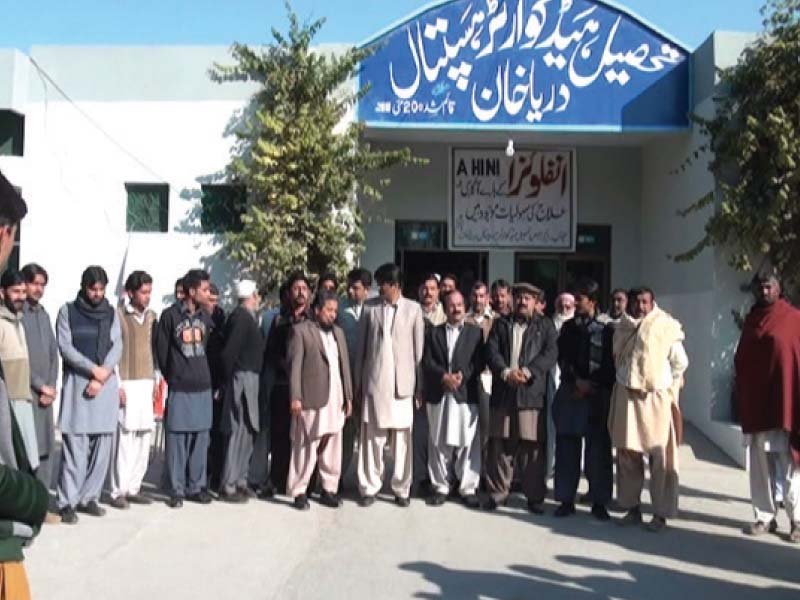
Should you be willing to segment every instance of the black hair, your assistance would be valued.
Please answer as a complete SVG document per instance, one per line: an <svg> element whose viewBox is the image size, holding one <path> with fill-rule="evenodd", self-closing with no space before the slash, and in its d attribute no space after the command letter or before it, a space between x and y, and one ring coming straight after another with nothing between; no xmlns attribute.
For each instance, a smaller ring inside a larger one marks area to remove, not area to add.
<svg viewBox="0 0 800 600"><path fill-rule="evenodd" d="M190 269L181 280L182 286L186 295L188 296L190 290L199 288L203 281L210 281L210 276L207 271L200 269Z"/></svg>
<svg viewBox="0 0 800 600"><path fill-rule="evenodd" d="M629 300L631 299L635 300L639 296L645 294L649 294L653 303L656 299L655 294L651 288L644 286L640 286L630 290L628 294Z"/></svg>
<svg viewBox="0 0 800 600"><path fill-rule="evenodd" d="M21 272L14 270L9 269L4 272L0 278L0 286L3 289L26 283L25 279Z"/></svg>
<svg viewBox="0 0 800 600"><path fill-rule="evenodd" d="M387 284L392 285L402 285L402 273L400 267L393 263L385 263L379 267L375 272L375 279L379 285Z"/></svg>
<svg viewBox="0 0 800 600"><path fill-rule="evenodd" d="M49 276L46 270L37 263L29 263L22 268L21 271L26 283L34 283L36 276L43 276L46 285L49 281Z"/></svg>
<svg viewBox="0 0 800 600"><path fill-rule="evenodd" d="M177 288L183 289L184 288L183 281L183 277L179 277L175 282L174 286L177 290Z"/></svg>
<svg viewBox="0 0 800 600"><path fill-rule="evenodd" d="M450 279L455 283L455 287L458 288L460 282L458 276L452 273L445 273L441 278L440 282L444 280L445 279Z"/></svg>
<svg viewBox="0 0 800 600"><path fill-rule="evenodd" d="M312 306L313 310L317 310L323 307L329 301L336 301L338 304L339 298L335 292L324 290L318 292L315 296Z"/></svg>
<svg viewBox="0 0 800 600"><path fill-rule="evenodd" d="M488 288L487 284L483 281L482 280L478 280L473 283L471 290L471 292L474 292L478 289L482 287L487 289L487 293L488 292Z"/></svg>
<svg viewBox="0 0 800 600"><path fill-rule="evenodd" d="M623 288L615 288L611 293L611 297L612 297L620 293L626 295L627 298L628 292L629 291Z"/></svg>
<svg viewBox="0 0 800 600"><path fill-rule="evenodd" d="M600 300L600 286L596 281L590 278L581 278L572 286L572 294L579 295L585 297L596 304L599 304Z"/></svg>
<svg viewBox="0 0 800 600"><path fill-rule="evenodd" d="M137 291L145 285L153 283L152 277L147 273L141 270L137 270L130 273L124 285L125 290L132 293Z"/></svg>
<svg viewBox="0 0 800 600"><path fill-rule="evenodd" d="M324 281L330 281L334 283L334 288L338 288L338 280L336 274L332 272L323 272L318 279L317 287L319 288Z"/></svg>
<svg viewBox="0 0 800 600"><path fill-rule="evenodd" d="M421 285L426 283L431 280L435 281L437 286L437 289L440 285L440 280L438 276L434 273L433 272L429 272L423 277L421 281Z"/></svg>
<svg viewBox="0 0 800 600"><path fill-rule="evenodd" d="M511 290L511 284L506 280L501 278L494 281L491 286L491 293L494 294L498 289L502 289Z"/></svg>
<svg viewBox="0 0 800 600"><path fill-rule="evenodd" d="M364 287L368 289L372 286L372 274L367 269L359 268L355 268L348 273L347 278L348 284L351 284L360 281Z"/></svg>
<svg viewBox="0 0 800 600"><path fill-rule="evenodd" d="M82 274L81 279L81 289L87 289L99 283L105 286L108 284L108 277L106 271L100 266L94 265L86 268Z"/></svg>
<svg viewBox="0 0 800 600"><path fill-rule="evenodd" d="M297 281L304 281L309 288L311 287L310 281L303 271L298 270L290 273L286 280L285 285L287 292Z"/></svg>

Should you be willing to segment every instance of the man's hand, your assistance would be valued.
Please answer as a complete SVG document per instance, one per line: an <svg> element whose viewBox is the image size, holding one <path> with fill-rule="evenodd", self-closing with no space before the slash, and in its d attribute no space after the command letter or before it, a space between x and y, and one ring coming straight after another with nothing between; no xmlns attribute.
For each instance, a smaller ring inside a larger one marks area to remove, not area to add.
<svg viewBox="0 0 800 600"><path fill-rule="evenodd" d="M39 396L38 401L40 406L42 407L46 407L51 405L54 401L54 397L49 396L43 393Z"/></svg>
<svg viewBox="0 0 800 600"><path fill-rule="evenodd" d="M56 391L55 387L47 386L42 386L40 390L40 394L51 398L51 401L55 399L56 395Z"/></svg>
<svg viewBox="0 0 800 600"><path fill-rule="evenodd" d="M106 382L112 374L111 370L102 366L95 366L91 371L92 377L96 380L102 384Z"/></svg>
<svg viewBox="0 0 800 600"><path fill-rule="evenodd" d="M121 407L125 407L127 403L127 396L124 388L120 386L119 391L120 408Z"/></svg>
<svg viewBox="0 0 800 600"><path fill-rule="evenodd" d="M353 414L353 406L352 402L348 401L345 404L345 417L348 418Z"/></svg>
<svg viewBox="0 0 800 600"><path fill-rule="evenodd" d="M99 394L102 389L103 385L100 381L93 379L87 386L85 390L85 395L90 398L95 398Z"/></svg>
<svg viewBox="0 0 800 600"><path fill-rule="evenodd" d="M518 369L513 369L509 374L507 379L507 383L514 386L521 386L527 384L527 377L522 370Z"/></svg>
<svg viewBox="0 0 800 600"><path fill-rule="evenodd" d="M425 404L424 397L420 394L415 394L415 406L417 410L421 410L423 408Z"/></svg>
<svg viewBox="0 0 800 600"><path fill-rule="evenodd" d="M292 416L299 417L302 413L302 403L300 399L292 399L290 405L290 412Z"/></svg>

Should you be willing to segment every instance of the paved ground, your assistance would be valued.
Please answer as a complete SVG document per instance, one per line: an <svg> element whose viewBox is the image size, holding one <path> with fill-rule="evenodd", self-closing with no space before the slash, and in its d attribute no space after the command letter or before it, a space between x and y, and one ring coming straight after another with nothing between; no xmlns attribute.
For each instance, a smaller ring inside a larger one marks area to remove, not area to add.
<svg viewBox="0 0 800 600"><path fill-rule="evenodd" d="M29 552L26 563L35 599L199 599L336 598L549 599L614 598L637 599L800 598L800 550L774 535L752 540L740 534L740 527L750 519L746 474L727 461L720 452L692 431L688 445L682 449L682 516L662 535L593 521L584 507L577 516L565 520L528 514L521 499L495 513L472 512L455 503L432 509L419 500L404 510L386 501L364 510L349 500L338 512L313 503L311 511L300 514L288 506L288 499L237 506L216 503L208 507L189 505L175 512L160 503L123 512L113 510L103 519L82 516L78 526L48 526ZM784 514L779 521L784 535L788 525Z"/></svg>

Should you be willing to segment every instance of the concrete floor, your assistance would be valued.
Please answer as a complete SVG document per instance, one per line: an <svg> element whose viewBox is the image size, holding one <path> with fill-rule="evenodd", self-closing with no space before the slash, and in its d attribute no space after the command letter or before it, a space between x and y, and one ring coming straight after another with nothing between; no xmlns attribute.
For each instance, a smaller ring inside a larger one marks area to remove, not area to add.
<svg viewBox="0 0 800 600"><path fill-rule="evenodd" d="M175 512L162 504L109 512L101 519L82 516L78 526L47 526L28 553L26 564L34 599L222 599L313 598L548 599L617 598L633 599L800 598L800 550L774 535L752 540L739 532L751 516L746 475L696 432L688 431L688 443L682 449L682 515L661 535L592 520L584 506L574 518L556 519L551 514L556 505L549 500L545 517L529 515L521 498L494 513L473 512L453 502L434 509L417 500L407 509L396 508L388 499L364 510L351 500L337 511L312 503L312 510L299 514L284 497L272 502L252 501L246 505L191 505ZM784 536L789 526L784 514L778 519Z"/></svg>

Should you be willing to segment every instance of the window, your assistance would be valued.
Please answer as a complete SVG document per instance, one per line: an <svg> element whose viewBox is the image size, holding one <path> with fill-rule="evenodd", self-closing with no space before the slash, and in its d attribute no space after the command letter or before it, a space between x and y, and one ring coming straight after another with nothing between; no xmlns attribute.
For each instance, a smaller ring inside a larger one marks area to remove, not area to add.
<svg viewBox="0 0 800 600"><path fill-rule="evenodd" d="M202 197L201 226L202 232L207 233L241 232L243 228L241 216L246 210L246 190L243 186L214 184L216 185L202 185Z"/></svg>
<svg viewBox="0 0 800 600"><path fill-rule="evenodd" d="M10 110L0 110L0 155L22 156L24 143L24 116Z"/></svg>
<svg viewBox="0 0 800 600"><path fill-rule="evenodd" d="M142 184L126 183L127 199L127 224L126 231L131 232L168 232L168 206L169 186L165 184Z"/></svg>

